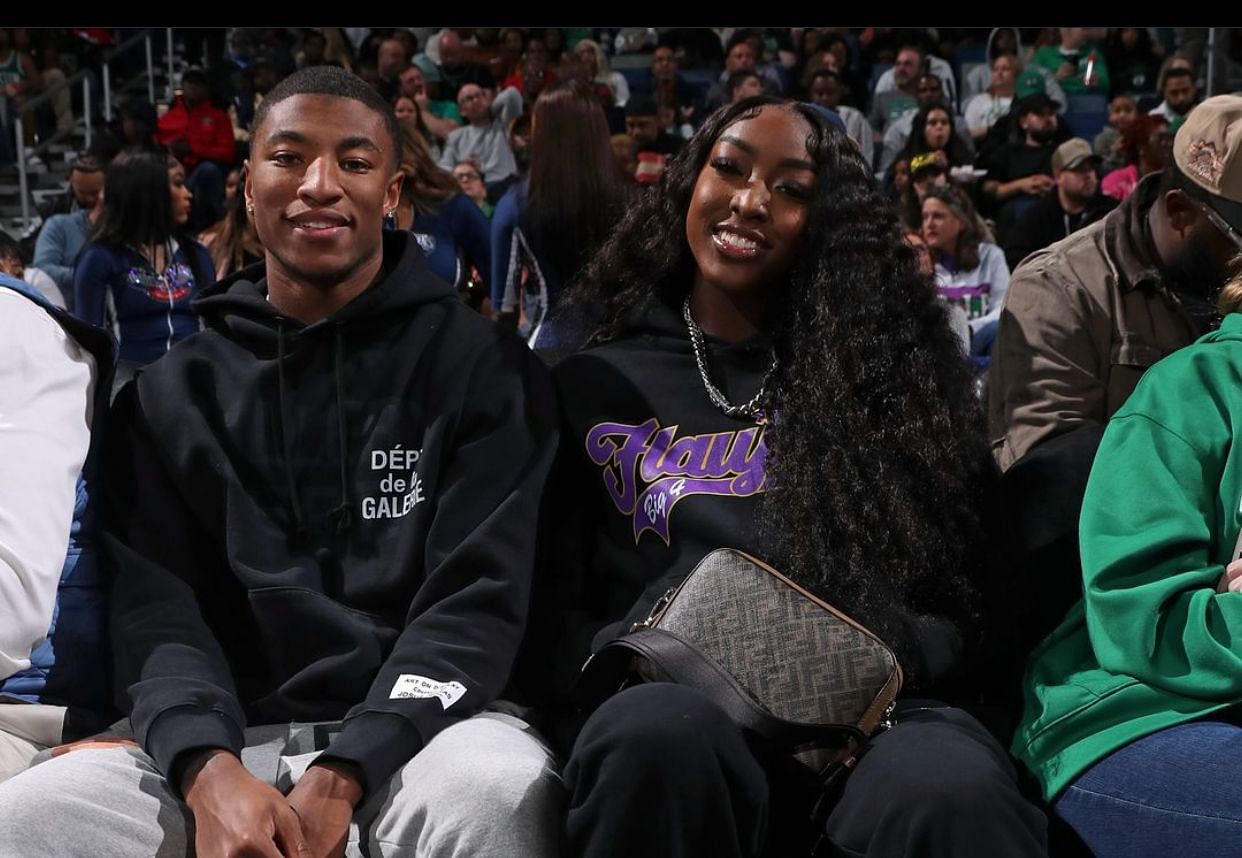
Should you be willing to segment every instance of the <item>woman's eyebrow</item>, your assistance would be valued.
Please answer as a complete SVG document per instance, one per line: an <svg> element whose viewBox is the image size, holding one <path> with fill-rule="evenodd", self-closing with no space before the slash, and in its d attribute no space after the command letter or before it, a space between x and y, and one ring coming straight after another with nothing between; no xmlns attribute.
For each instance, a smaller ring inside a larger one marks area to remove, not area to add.
<svg viewBox="0 0 1242 858"><path fill-rule="evenodd" d="M802 159L788 158L781 161L778 166L807 170L813 172L817 172L817 167L813 162ZM722 135L719 140L734 145L750 155L754 155L756 151L754 146L743 140L732 135Z"/></svg>

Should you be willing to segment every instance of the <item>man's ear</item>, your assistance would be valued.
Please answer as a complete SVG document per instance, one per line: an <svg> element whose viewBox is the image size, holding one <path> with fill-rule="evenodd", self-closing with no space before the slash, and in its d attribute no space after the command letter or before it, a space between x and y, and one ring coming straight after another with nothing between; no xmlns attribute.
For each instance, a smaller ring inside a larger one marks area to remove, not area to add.
<svg viewBox="0 0 1242 858"><path fill-rule="evenodd" d="M242 178L243 190L244 198L247 211L252 212L254 205L251 181L251 174L249 168L249 159L246 159L243 163L241 174Z"/></svg>
<svg viewBox="0 0 1242 858"><path fill-rule="evenodd" d="M406 177L403 172L397 171L391 179L386 191L384 208L386 212L391 212L395 210L400 201L401 190Z"/></svg>
<svg viewBox="0 0 1242 858"><path fill-rule="evenodd" d="M1176 232L1182 237L1198 223L1202 216L1199 206L1183 191L1179 189L1174 189L1165 193L1163 200L1166 219L1171 229Z"/></svg>

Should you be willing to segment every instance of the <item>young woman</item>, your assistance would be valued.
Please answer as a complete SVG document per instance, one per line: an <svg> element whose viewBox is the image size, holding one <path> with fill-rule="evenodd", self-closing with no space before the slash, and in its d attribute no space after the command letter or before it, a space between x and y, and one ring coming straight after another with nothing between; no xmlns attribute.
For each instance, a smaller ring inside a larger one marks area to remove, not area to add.
<svg viewBox="0 0 1242 858"><path fill-rule="evenodd" d="M405 177L398 206L394 213L395 227L412 233L426 255L431 271L481 304L486 293L486 280L491 268L490 225L487 217L473 200L462 192L454 176L440 168L428 152L424 139L409 122L401 122L402 157L400 168Z"/></svg>
<svg viewBox="0 0 1242 858"><path fill-rule="evenodd" d="M204 247L180 231L189 219L192 196L185 183L185 171L181 164L162 150L144 150L118 154L108 169L103 211L77 261L74 274L74 314L92 324L111 327L120 342L116 388L132 377L136 369L158 358L179 341L200 329L198 320L189 307L194 293L215 282L213 263Z"/></svg>
<svg viewBox="0 0 1242 858"><path fill-rule="evenodd" d="M920 109L913 118L910 135L898 158L911 159L920 153L940 151L945 154L950 167L967 166L973 164L973 156L963 140L958 137L954 129L954 116L946 105L936 103Z"/></svg>
<svg viewBox="0 0 1242 858"><path fill-rule="evenodd" d="M212 260L216 279L221 280L236 271L263 260L264 254L252 221L248 216L243 195L234 193L226 198L225 217L199 235L199 241L208 251Z"/></svg>
<svg viewBox="0 0 1242 858"><path fill-rule="evenodd" d="M975 587L982 538L977 489L988 461L967 369L935 294L854 145L809 106L759 96L714 113L671 165L658 188L637 200L589 266L573 303L602 320L590 348L558 364L555 374L563 412L562 453L547 495L549 577L535 595L530 664L559 668L549 698L564 700L586 656L639 619L709 551L734 546L764 558L874 630L899 653L911 695L940 695L975 636ZM562 719L569 807L566 829L568 855L754 856L803 854L808 800L793 774L749 745L739 728L699 693L685 686L651 682L609 697L584 723ZM1042 855L1043 818L1020 797L1001 748L962 710L926 701L900 705L895 726L880 734L848 780L825 832L843 855Z"/></svg>
<svg viewBox="0 0 1242 858"><path fill-rule="evenodd" d="M493 273L491 284L493 311L508 318L516 317L520 306L525 310L527 335L533 347L563 348L581 345L584 332L568 330L560 323L544 324L546 316L615 223L626 197L626 184L614 158L605 113L589 89L576 81L547 89L535 103L531 125L529 177L510 189L498 204L492 220L491 240Z"/></svg>
<svg viewBox="0 0 1242 858"><path fill-rule="evenodd" d="M1126 199L1144 176L1164 169L1165 164L1171 160L1173 135L1169 132L1167 120L1161 115L1135 116L1121 136L1121 150L1125 165L1107 174L1101 182L1101 193L1119 200Z"/></svg>
<svg viewBox="0 0 1242 858"><path fill-rule="evenodd" d="M923 237L934 255L937 286L944 299L961 306L967 311L971 332L971 354L979 358L987 355L994 339L1004 298L1009 286L1010 273L1002 250L981 232L981 223L967 195L950 186L928 187L923 198Z"/></svg>
<svg viewBox="0 0 1242 858"><path fill-rule="evenodd" d="M1129 399L1109 421L1093 465L1082 507L1080 535L1084 597L1032 656L1026 679L1026 709L1012 749L1040 779L1046 797L1097 856L1160 855L1226 855L1237 851L1238 794L1231 786L1242 763L1242 638L1237 631L1242 624L1242 510L1242 453L1236 440L1242 411L1238 380L1242 354L1242 280L1224 288L1219 307L1226 314L1220 328L1151 367Z"/></svg>
<svg viewBox="0 0 1242 858"><path fill-rule="evenodd" d="M628 84L624 76L609 68L607 57L599 43L590 39L582 39L574 46L574 52L584 65L588 77L597 93L602 95L601 102L606 107L614 106L623 108L629 99L630 93Z"/></svg>

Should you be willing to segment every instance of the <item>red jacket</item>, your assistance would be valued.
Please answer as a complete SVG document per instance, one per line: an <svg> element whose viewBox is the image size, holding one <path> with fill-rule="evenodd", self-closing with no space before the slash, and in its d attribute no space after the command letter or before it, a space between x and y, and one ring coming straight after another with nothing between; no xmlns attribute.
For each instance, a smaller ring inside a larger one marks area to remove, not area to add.
<svg viewBox="0 0 1242 858"><path fill-rule="evenodd" d="M227 113L206 100L191 108L186 105L183 98L179 97L176 102L158 121L157 138L161 144L170 147L175 140L184 139L188 142L190 153L183 161L187 169L196 166L200 161L209 160L230 164L235 160L234 136L231 121Z"/></svg>

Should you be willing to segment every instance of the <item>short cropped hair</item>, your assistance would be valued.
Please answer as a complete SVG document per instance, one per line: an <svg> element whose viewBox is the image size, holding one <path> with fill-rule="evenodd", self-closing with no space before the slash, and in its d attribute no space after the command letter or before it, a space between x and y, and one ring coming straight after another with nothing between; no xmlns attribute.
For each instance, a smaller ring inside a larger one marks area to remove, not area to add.
<svg viewBox="0 0 1242 858"><path fill-rule="evenodd" d="M354 100L380 114L393 143L394 167L401 163L402 151L400 127L392 105L388 102L370 85L357 76L338 67L325 65L308 67L293 73L276 84L256 109L252 124L252 133L257 132L274 106L284 100L297 95L322 95Z"/></svg>

